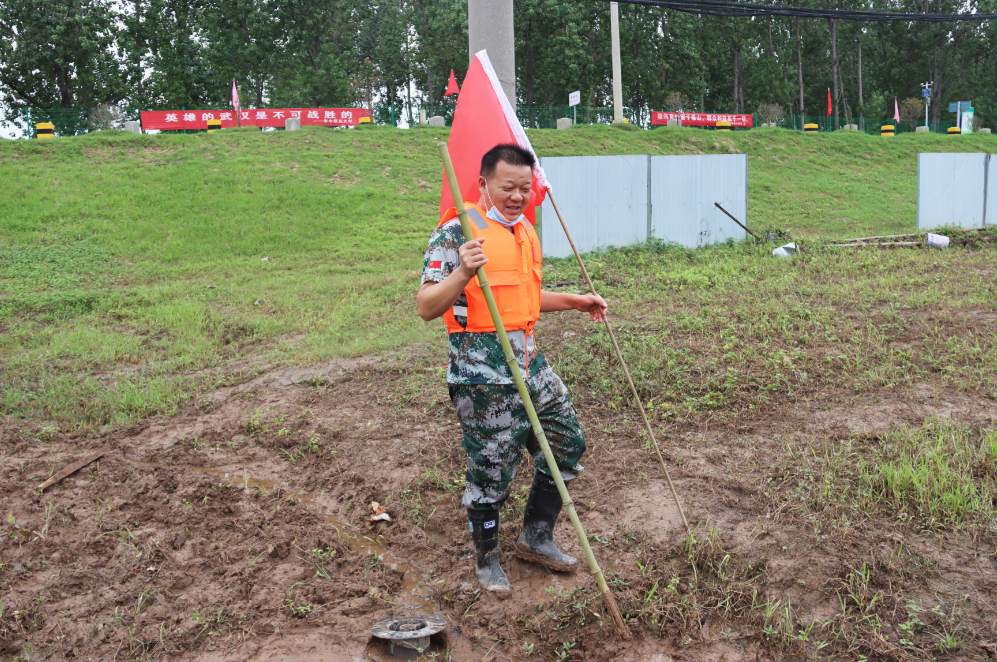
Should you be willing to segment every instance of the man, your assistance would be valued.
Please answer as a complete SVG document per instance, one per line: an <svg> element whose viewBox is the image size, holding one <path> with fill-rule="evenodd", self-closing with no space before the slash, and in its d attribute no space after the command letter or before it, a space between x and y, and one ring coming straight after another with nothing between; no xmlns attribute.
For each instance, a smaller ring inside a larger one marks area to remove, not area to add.
<svg viewBox="0 0 997 662"><path fill-rule="evenodd" d="M479 181L479 204L466 206L475 236L465 239L454 209L444 215L426 250L422 283L416 298L419 315L427 321L443 316L448 333L449 345L448 386L464 434L462 445L467 454L466 488L463 499L476 552L476 573L483 588L505 598L512 590L501 566L498 547L500 510L519 465L524 445L534 458L535 475L525 510L523 530L515 544L515 555L557 571L574 572L578 561L557 548L552 534L563 503L531 429L475 274L478 267L484 267L521 371L564 480L571 481L582 469L578 463L585 449L584 436L564 384L536 348L533 329L542 311L578 310L589 313L592 319L601 322L608 306L600 296L541 291L541 250L538 235L523 213L530 201L535 155L513 143L493 147L482 157Z"/></svg>

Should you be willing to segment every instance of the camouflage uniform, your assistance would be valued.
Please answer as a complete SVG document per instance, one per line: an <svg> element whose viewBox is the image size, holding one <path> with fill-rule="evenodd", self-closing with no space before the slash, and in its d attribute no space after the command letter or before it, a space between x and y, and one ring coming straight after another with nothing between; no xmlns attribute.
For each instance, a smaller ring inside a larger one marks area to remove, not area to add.
<svg viewBox="0 0 997 662"><path fill-rule="evenodd" d="M484 508L502 504L508 495L509 486L516 474L524 445L534 458L536 470L549 475L548 467L532 431L524 406L513 380L496 333L448 333L449 350L448 385L463 432L463 445L468 457L466 483L463 505L468 508ZM510 331L510 341L545 433L565 481L573 479L583 469L578 463L585 449L584 436L565 385L536 348L534 335L519 331ZM454 219L436 230L430 239L425 255L422 282L440 282L459 266L459 248L465 241L458 219ZM466 308L466 298L462 294L454 304L455 309Z"/></svg>

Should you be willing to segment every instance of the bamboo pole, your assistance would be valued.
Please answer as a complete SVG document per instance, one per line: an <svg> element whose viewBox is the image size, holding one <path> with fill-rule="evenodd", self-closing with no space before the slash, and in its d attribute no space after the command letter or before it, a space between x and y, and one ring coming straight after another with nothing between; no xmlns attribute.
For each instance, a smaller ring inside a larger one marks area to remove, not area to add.
<svg viewBox="0 0 997 662"><path fill-rule="evenodd" d="M503 352L518 391L524 404L534 435L540 446L569 518L574 527L590 570L595 579L611 617L621 638L629 641L631 634L594 554L560 472L554 455L547 440L511 346L504 324L495 302L485 270L479 267L476 274L492 317ZM448 178L450 190L458 212L465 239L474 237L464 206L459 186L447 146L441 142L439 149Z"/></svg>
<svg viewBox="0 0 997 662"><path fill-rule="evenodd" d="M843 243L866 242L873 241L877 241L889 239L904 239L912 237L920 237L926 233L920 232L918 233L898 234L892 235L874 236L857 238L844 240Z"/></svg>
<svg viewBox="0 0 997 662"><path fill-rule="evenodd" d="M875 241L869 242L852 242L829 244L829 247L837 248L842 247L854 248L877 247L907 247L924 246L926 242L920 241L895 241L891 242Z"/></svg>
<svg viewBox="0 0 997 662"><path fill-rule="evenodd" d="M603 321L610 338L617 358L621 366L630 389L632 398L638 409L644 425L645 430L655 450L668 485L688 535L692 536L692 530L687 519L679 497L675 488L662 453L626 362L612 327L609 322L608 315L604 315ZM556 202L552 191L548 189L547 196L550 201L578 264L581 272L591 293L596 294L595 287Z"/></svg>

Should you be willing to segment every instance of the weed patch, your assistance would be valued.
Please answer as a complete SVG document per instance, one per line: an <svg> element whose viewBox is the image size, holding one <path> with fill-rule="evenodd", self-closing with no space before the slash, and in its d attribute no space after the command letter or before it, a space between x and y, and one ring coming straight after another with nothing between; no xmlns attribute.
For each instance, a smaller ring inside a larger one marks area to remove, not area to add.
<svg viewBox="0 0 997 662"><path fill-rule="evenodd" d="M918 528L933 529L971 524L986 528L992 525L997 487L997 430L978 430L955 423L930 420L919 426L900 426L881 436L863 436L843 440L832 447L815 449L791 447L794 468L781 468L795 476L796 486L789 494L791 506L819 528L830 526L847 527L874 514L883 514Z"/></svg>

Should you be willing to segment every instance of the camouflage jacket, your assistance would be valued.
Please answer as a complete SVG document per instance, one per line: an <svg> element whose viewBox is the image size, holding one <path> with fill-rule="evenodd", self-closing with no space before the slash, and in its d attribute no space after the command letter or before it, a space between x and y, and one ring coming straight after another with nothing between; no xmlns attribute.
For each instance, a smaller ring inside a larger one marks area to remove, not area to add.
<svg viewBox="0 0 997 662"><path fill-rule="evenodd" d="M513 380L496 333L459 332L448 334L449 347L448 384L512 384ZM421 282L439 282L443 280L459 267L459 248L464 242L464 235L458 219L454 219L439 227L431 236L425 255ZM522 331L511 331L508 336L524 377L529 378L546 369L550 369L542 353L537 350L534 334L527 335ZM453 305L458 308L467 306L466 297L462 294Z"/></svg>

